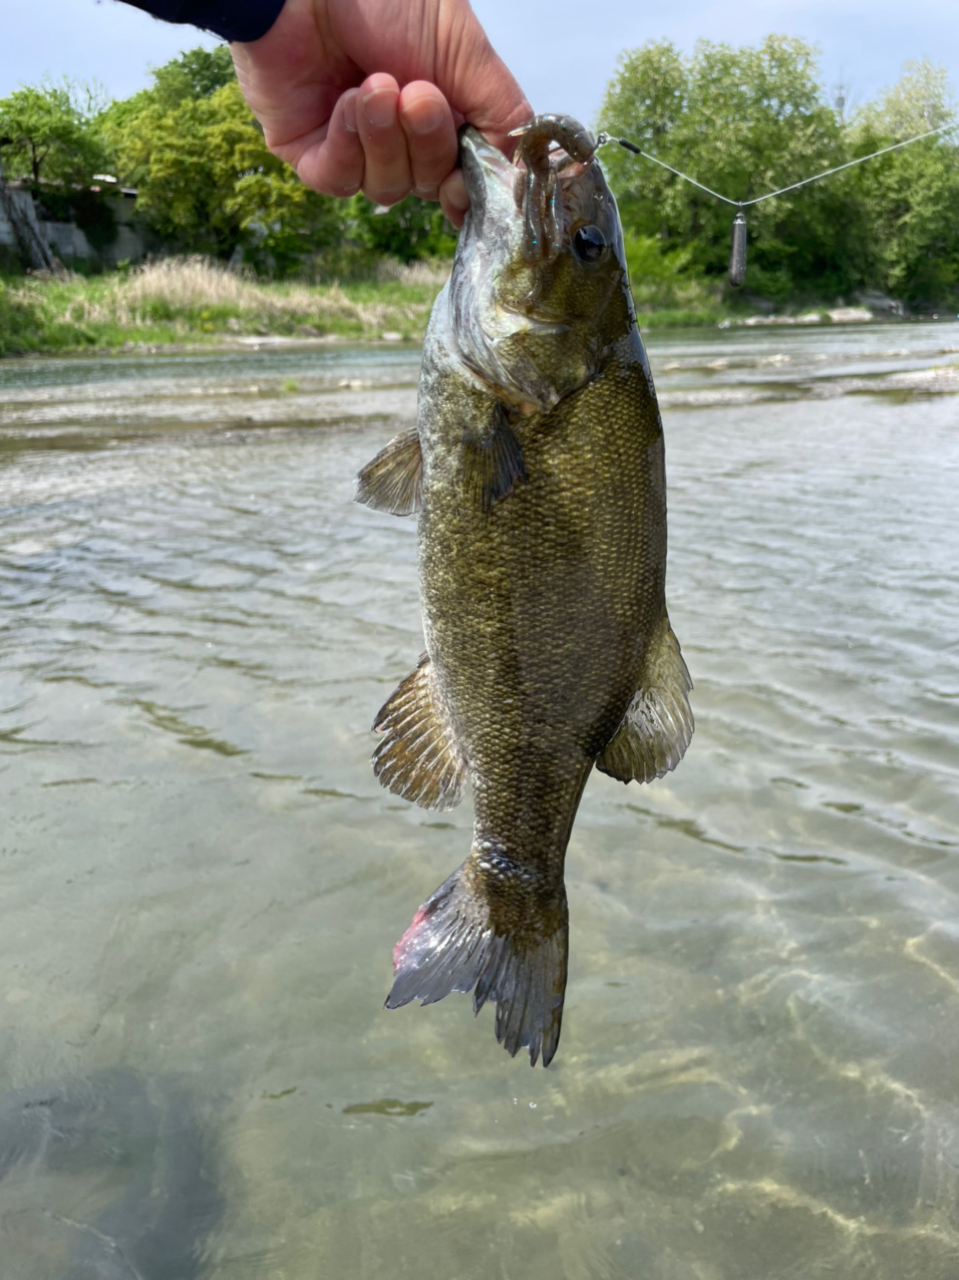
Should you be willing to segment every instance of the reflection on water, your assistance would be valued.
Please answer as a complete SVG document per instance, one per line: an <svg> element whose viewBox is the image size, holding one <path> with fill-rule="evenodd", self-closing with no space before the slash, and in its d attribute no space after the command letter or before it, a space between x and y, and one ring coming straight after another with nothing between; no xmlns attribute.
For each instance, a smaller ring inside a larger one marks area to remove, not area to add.
<svg viewBox="0 0 959 1280"><path fill-rule="evenodd" d="M571 971L563 1045L548 1072L508 1060L465 998L385 1013L391 948L418 901L462 860L469 841L469 804L439 819L378 789L369 767L371 716L420 654L413 525L351 505L352 475L413 411L417 351L334 347L197 356L0 363L0 1116L0 1253L16 1280L268 1280L339 1276L767 1280L827 1276L953 1280L959 1272L959 704L956 326L927 325L652 338L649 349L666 415L670 500L669 611L694 675L697 737L677 774L643 789L591 778L570 847Z"/></svg>

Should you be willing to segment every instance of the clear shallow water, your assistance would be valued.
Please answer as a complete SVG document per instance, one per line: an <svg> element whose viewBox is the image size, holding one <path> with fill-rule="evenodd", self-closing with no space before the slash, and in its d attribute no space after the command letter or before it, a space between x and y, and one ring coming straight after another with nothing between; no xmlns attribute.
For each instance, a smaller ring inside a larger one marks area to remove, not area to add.
<svg viewBox="0 0 959 1280"><path fill-rule="evenodd" d="M954 1279L959 1273L959 406L951 384L959 325L655 336L648 343L666 420L670 507L669 610L695 680L696 737L678 772L647 788L592 777L570 845L571 969L563 1037L554 1066L534 1072L496 1046L488 1009L474 1022L467 998L385 1013L390 950L417 905L465 856L470 806L439 816L405 805L376 786L369 766L371 717L420 652L413 525L351 505L352 475L412 413L418 353L410 348L265 350L197 357L0 363L0 1255L16 1280L298 1280L321 1275L675 1280Z"/></svg>

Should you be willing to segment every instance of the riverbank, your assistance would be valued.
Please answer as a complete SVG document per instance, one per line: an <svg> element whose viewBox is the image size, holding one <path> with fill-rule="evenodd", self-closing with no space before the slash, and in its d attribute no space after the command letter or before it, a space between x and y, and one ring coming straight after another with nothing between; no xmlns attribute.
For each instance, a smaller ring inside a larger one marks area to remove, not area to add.
<svg viewBox="0 0 959 1280"><path fill-rule="evenodd" d="M84 351L176 349L252 343L255 339L297 341L360 340L421 341L433 302L449 271L444 263L387 266L378 279L317 284L259 281L202 258L165 259L136 269L91 277L34 275L0 278L0 355L55 354ZM873 319L866 308L810 309L777 315L754 314L744 298L728 304L706 288L694 290L683 306L653 306L638 293L637 310L643 330L766 324L839 323Z"/></svg>
<svg viewBox="0 0 959 1280"><path fill-rule="evenodd" d="M0 279L0 355L221 345L256 339L421 341L433 302L449 270L442 264L387 268L378 279L317 284L265 282L253 279L201 258L166 259L134 270L91 277L34 275ZM718 324L727 312L712 304L643 312L640 322L670 328Z"/></svg>
<svg viewBox="0 0 959 1280"><path fill-rule="evenodd" d="M259 282L200 258L162 260L131 271L88 277L73 275L61 278L38 275L0 280L0 354L55 353L79 350L214 343L223 338L281 336L291 338L341 337L357 340L390 336L419 340L444 277L434 269L399 271L396 279L317 285Z"/></svg>

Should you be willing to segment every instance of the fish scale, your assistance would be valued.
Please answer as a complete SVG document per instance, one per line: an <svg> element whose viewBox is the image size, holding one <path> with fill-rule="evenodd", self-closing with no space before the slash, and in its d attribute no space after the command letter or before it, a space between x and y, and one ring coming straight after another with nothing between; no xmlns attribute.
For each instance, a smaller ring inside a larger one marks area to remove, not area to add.
<svg viewBox="0 0 959 1280"><path fill-rule="evenodd" d="M436 301L424 344L416 431L392 442L359 476L358 498L398 512L397 494L417 494L419 562L426 656L380 711L374 767L385 786L422 804L446 807L457 802L467 775L474 786L473 846L465 862L423 903L394 951L394 980L388 1007L473 989L475 1008L496 1002L496 1036L513 1055L522 1047L548 1065L559 1041L567 970L568 918L563 872L566 848L583 789L594 765L626 782L658 777L679 762L692 734L688 675L665 608L666 510L662 424L629 290L618 214L585 130L567 117L538 117L519 141L520 165L513 165L469 127L461 136L461 157L472 206L459 241L451 279ZM575 156L545 151L550 135L576 149ZM548 202L524 189L534 182L556 194ZM550 219L548 253L537 217Z"/></svg>

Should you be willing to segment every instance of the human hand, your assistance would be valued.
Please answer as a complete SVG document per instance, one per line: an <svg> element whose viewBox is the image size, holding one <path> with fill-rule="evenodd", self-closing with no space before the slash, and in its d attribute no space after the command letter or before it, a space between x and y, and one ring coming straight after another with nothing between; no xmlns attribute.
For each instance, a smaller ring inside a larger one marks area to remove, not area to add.
<svg viewBox="0 0 959 1280"><path fill-rule="evenodd" d="M450 222L460 226L469 202L457 164L456 128L466 119L498 146L508 148L508 131L526 122L533 111L515 80L492 47L466 0L287 0L272 28L257 42L230 45L241 90L262 125L269 149L292 165L305 184L329 195L348 196L361 189L375 203L393 205L411 191L425 199L439 199Z"/></svg>

